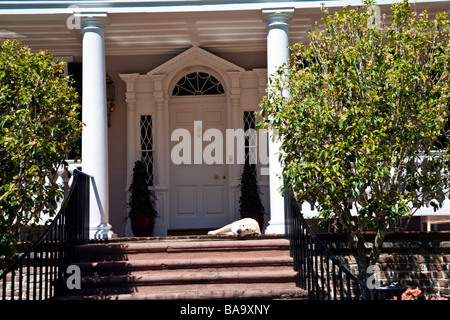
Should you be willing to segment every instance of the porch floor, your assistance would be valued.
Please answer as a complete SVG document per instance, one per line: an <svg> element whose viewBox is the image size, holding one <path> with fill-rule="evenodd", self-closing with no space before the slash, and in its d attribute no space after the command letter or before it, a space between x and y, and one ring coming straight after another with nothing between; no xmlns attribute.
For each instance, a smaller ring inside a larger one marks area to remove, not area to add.
<svg viewBox="0 0 450 320"><path fill-rule="evenodd" d="M147 242L170 241L192 241L196 240L201 241L213 241L220 240L237 241L256 240L279 239L286 239L285 235L281 234L262 234L258 236L238 237L233 236L229 235L215 235L213 236L201 233L201 229L175 229L171 230L168 230L168 236L133 237L116 237L108 239L91 239L90 244L107 243L134 242ZM212 229L204 229L209 231Z"/></svg>

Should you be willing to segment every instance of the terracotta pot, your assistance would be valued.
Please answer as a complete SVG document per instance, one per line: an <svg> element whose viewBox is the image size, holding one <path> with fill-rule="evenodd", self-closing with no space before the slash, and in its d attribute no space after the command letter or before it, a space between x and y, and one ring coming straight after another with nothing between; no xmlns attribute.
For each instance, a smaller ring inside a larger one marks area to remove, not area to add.
<svg viewBox="0 0 450 320"><path fill-rule="evenodd" d="M135 237L148 237L152 235L154 227L154 216L132 216L134 217L130 217L131 221L131 225L132 231Z"/></svg>
<svg viewBox="0 0 450 320"><path fill-rule="evenodd" d="M264 218L264 213L258 212L242 212L241 215L241 219L246 218L251 218L257 221L259 225L261 231L263 234Z"/></svg>

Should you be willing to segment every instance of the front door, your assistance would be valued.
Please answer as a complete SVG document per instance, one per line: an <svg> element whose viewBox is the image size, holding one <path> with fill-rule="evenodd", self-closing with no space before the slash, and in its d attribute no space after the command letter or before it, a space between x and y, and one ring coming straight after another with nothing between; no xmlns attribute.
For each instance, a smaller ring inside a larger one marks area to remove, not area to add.
<svg viewBox="0 0 450 320"><path fill-rule="evenodd" d="M227 224L229 218L227 165L225 164L225 141L215 141L219 132L224 140L227 120L227 107L226 96L220 96L199 96L173 97L170 102L170 131L171 135L176 129L187 129L180 132L189 132L190 150L180 151L180 155L187 159L186 155L190 155L190 160L176 165L171 158L170 169L170 229L215 228ZM180 140L170 141L170 150L180 150ZM213 133L210 139L205 132ZM217 149L218 145L222 145L222 150ZM217 161L221 156L223 161ZM185 146L187 141L182 141Z"/></svg>

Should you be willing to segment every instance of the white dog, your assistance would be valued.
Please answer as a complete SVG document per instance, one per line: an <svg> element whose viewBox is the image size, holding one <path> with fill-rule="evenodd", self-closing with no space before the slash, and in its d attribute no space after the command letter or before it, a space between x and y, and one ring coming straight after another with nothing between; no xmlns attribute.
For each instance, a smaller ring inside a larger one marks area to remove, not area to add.
<svg viewBox="0 0 450 320"><path fill-rule="evenodd" d="M208 232L208 235L229 235L242 237L252 235L261 235L261 233L258 222L251 218L245 218L240 220L239 220L225 226L219 229Z"/></svg>

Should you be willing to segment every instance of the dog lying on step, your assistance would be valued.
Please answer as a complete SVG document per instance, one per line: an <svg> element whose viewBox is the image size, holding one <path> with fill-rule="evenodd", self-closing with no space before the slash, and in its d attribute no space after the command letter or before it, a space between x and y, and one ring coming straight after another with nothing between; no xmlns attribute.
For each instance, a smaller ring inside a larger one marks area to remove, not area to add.
<svg viewBox="0 0 450 320"><path fill-rule="evenodd" d="M248 236L256 235L261 235L261 233L258 222L251 218L246 218L239 220L225 226L216 230L209 231L207 235L229 235L241 237Z"/></svg>

